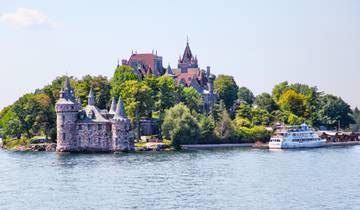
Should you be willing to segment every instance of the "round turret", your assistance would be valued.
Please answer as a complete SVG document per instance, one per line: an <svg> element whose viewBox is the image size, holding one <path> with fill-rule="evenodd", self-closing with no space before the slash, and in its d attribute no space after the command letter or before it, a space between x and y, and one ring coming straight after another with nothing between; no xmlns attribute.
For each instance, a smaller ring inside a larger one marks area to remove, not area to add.
<svg viewBox="0 0 360 210"><path fill-rule="evenodd" d="M60 93L60 98L55 105L55 109L57 117L57 151L62 152L71 151L76 150L77 144L75 140L76 130L76 124L81 106L75 99L72 89L68 80L68 79L64 82L64 87Z"/></svg>

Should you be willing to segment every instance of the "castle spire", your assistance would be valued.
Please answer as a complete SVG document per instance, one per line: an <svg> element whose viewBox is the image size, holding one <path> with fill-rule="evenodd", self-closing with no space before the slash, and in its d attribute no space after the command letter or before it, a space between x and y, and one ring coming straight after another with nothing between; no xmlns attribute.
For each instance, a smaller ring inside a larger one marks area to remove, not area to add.
<svg viewBox="0 0 360 210"><path fill-rule="evenodd" d="M69 77L66 77L64 83L61 94L62 94L63 97L61 98L66 98L64 99L75 101L74 91L73 90L70 83Z"/></svg>
<svg viewBox="0 0 360 210"><path fill-rule="evenodd" d="M169 64L166 71L165 75L170 76L175 76L173 71L172 70L170 66L170 64Z"/></svg>
<svg viewBox="0 0 360 210"><path fill-rule="evenodd" d="M110 111L109 109L109 114L115 114L116 110L116 101L114 96L111 103Z"/></svg>
<svg viewBox="0 0 360 210"><path fill-rule="evenodd" d="M181 61L183 62L181 63L191 63L191 62L193 59L193 55L190 48L188 40L187 39L186 47L184 51L183 56Z"/></svg>
<svg viewBox="0 0 360 210"><path fill-rule="evenodd" d="M116 109L115 116L114 114L114 119L128 118L127 117L126 113L125 111L123 102L121 96L119 96L119 98Z"/></svg>
<svg viewBox="0 0 360 210"><path fill-rule="evenodd" d="M94 106L95 104L95 96L94 95L93 88L91 88L88 96L88 105L90 106Z"/></svg>
<svg viewBox="0 0 360 210"><path fill-rule="evenodd" d="M69 77L66 77L63 88L64 91L67 91L72 90L69 79Z"/></svg>

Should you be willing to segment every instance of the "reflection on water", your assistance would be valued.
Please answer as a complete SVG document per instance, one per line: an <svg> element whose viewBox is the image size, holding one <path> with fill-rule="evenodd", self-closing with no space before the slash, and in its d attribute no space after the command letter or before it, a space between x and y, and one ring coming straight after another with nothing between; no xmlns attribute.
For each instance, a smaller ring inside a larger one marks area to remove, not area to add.
<svg viewBox="0 0 360 210"><path fill-rule="evenodd" d="M178 152L111 154L66 154L26 152L11 152L0 150L0 209L140 209L357 209L360 205L360 160L360 146L337 148L326 148L306 150L275 151L239 148L235 149L224 149L198 150Z"/></svg>

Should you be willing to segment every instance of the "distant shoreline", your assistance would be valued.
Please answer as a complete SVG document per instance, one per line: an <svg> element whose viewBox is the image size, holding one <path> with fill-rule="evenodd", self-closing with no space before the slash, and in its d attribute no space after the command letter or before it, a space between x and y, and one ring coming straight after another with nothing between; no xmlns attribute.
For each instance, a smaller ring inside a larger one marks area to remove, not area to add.
<svg viewBox="0 0 360 210"><path fill-rule="evenodd" d="M267 143L258 145L255 143L241 143L237 144L203 144L185 145L181 145L182 149L209 149L228 148L250 148L267 149ZM322 147L328 147L347 146L351 146L360 145L360 141L351 141L349 142L332 142L326 143L326 145Z"/></svg>

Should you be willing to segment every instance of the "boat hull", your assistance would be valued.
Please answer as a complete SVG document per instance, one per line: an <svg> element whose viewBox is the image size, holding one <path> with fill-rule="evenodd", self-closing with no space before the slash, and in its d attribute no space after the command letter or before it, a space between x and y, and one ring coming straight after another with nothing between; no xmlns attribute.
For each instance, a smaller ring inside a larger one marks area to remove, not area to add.
<svg viewBox="0 0 360 210"><path fill-rule="evenodd" d="M301 142L292 142L288 141L276 142L270 142L269 145L269 149L288 149L305 148L315 148L325 146L326 142L326 140L317 140L319 141Z"/></svg>

